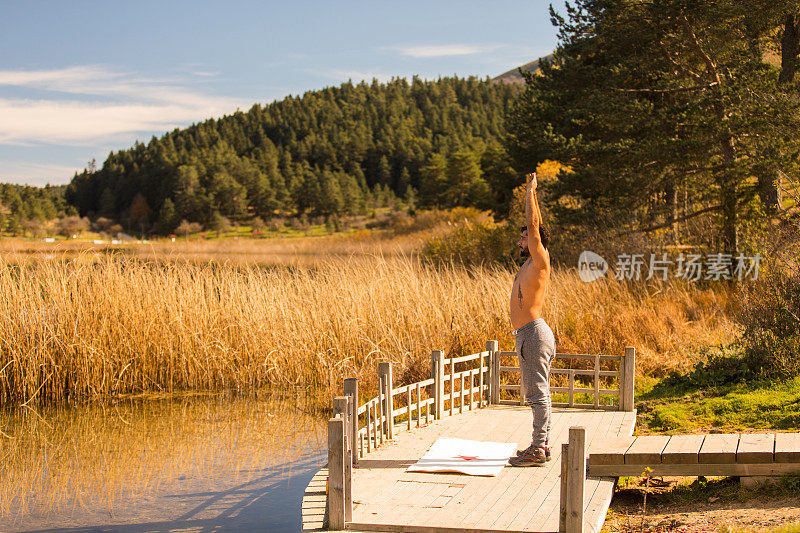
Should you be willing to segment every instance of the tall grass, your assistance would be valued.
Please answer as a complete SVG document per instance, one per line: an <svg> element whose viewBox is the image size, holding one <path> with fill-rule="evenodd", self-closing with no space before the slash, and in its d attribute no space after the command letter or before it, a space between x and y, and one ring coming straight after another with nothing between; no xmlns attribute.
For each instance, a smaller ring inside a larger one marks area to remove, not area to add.
<svg viewBox="0 0 800 533"><path fill-rule="evenodd" d="M0 399L7 404L60 402L71 398L106 397L133 393L193 390L249 390L269 386L303 386L327 395L339 391L343 377L359 376L366 392L375 386L377 361L394 361L400 381L418 379L428 372L431 348L459 354L481 351L487 339L498 339L503 349L514 349L506 310L513 272L499 267L428 266L411 257L366 256L325 260L313 268L134 260L121 257L84 255L68 259L0 261ZM621 353L625 345L637 346L639 372L658 373L694 363L691 348L733 340L735 331L730 318L727 292L675 284L628 284L609 279L585 285L573 271L554 271L544 315L555 331L559 351Z"/></svg>

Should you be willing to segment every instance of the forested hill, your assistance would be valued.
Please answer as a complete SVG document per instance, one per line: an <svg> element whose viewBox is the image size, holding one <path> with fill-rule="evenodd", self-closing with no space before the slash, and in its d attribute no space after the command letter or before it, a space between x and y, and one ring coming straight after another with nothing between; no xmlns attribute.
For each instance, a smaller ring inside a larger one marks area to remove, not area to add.
<svg viewBox="0 0 800 533"><path fill-rule="evenodd" d="M220 118L206 121L109 155L100 169L76 175L67 188L67 200L84 215L101 216L163 233L172 230L181 219L209 224L221 216L233 220L307 212L320 215L350 214L360 211L376 195L414 196L422 204L438 205L491 204L491 184L483 174L505 161L499 144L506 115L518 87L472 78L444 78L434 81L395 79L387 83L352 83L310 92Z"/></svg>

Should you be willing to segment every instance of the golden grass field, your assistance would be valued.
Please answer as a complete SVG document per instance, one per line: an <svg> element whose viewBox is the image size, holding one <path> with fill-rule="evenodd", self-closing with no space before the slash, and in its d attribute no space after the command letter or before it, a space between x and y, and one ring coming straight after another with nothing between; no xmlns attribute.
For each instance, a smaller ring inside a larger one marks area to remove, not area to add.
<svg viewBox="0 0 800 533"><path fill-rule="evenodd" d="M294 413L297 398L254 403L249 393L270 390L279 396L291 391L302 393L305 409L330 405L329 399L340 392L344 377L359 377L365 398L375 393L378 361L393 361L397 385L427 378L432 348L459 355L481 351L489 338L499 340L501 349L514 350L507 308L514 271L500 267L431 266L414 254L419 235L391 239L360 234L353 237L165 242L111 248L83 243L47 245L30 241L0 241L0 403L8 408L0 412L0 513L60 512L101 505L111 510L123 499L157 491L163 481L190 474L212 478L215 472L251 471L281 454L297 454L296 446L278 438L315 423L319 416ZM658 374L692 365L700 358L697 348L733 341L738 334L730 316L736 301L724 288L711 289L677 283L625 283L610 279L584 284L573 269L554 269L545 311L561 352L621 353L628 344L636 347L639 374ZM221 392L241 401L236 408L214 406L212 402L161 402L152 398L178 398L189 393ZM208 442L216 442L213 454L203 450Z"/></svg>
<svg viewBox="0 0 800 533"><path fill-rule="evenodd" d="M43 260L6 253L0 274L0 396L5 404L49 404L71 399L104 398L147 392L251 390L272 386L299 386L321 393L325 398L339 390L344 377L359 376L366 392L375 386L377 361L393 361L399 382L419 379L427 372L432 348L458 354L480 352L488 339L500 340L501 349L514 349L506 307L514 272L500 267L429 266L412 255L367 254L319 258L309 265L280 266L221 261L198 263L172 259L164 253L159 261L128 255L85 252ZM725 289L705 289L674 283L625 283L610 279L584 284L573 270L554 270L544 314L555 332L559 351L617 354L630 344L638 348L638 373L657 374L696 362L695 348L732 341L737 333L730 317L731 299ZM251 253L260 255L259 242L249 244ZM313 252L324 252L323 240Z"/></svg>

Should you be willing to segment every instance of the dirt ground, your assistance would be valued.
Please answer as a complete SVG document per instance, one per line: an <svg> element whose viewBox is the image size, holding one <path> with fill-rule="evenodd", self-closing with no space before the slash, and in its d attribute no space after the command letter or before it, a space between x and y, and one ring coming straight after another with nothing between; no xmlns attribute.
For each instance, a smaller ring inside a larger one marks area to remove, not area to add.
<svg viewBox="0 0 800 533"><path fill-rule="evenodd" d="M800 492L785 486L757 486L753 488L742 487L735 478L693 481L685 478L664 478L662 484L658 478L648 490L646 513L643 518L642 510L646 488L642 480L623 481L617 488L602 531L606 533L661 532L722 532L742 529L757 531L768 530L789 524L800 524Z"/></svg>

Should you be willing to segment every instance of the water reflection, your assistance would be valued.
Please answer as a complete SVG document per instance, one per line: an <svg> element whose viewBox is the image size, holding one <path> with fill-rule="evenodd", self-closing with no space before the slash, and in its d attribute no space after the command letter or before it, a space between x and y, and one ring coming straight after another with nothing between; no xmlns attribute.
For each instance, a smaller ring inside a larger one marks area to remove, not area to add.
<svg viewBox="0 0 800 533"><path fill-rule="evenodd" d="M305 485L324 460L324 418L314 413L302 396L260 396L231 398L217 395L176 398L139 398L108 404L38 410L26 407L0 416L0 531L125 531L298 531L300 527L300 502Z"/></svg>

